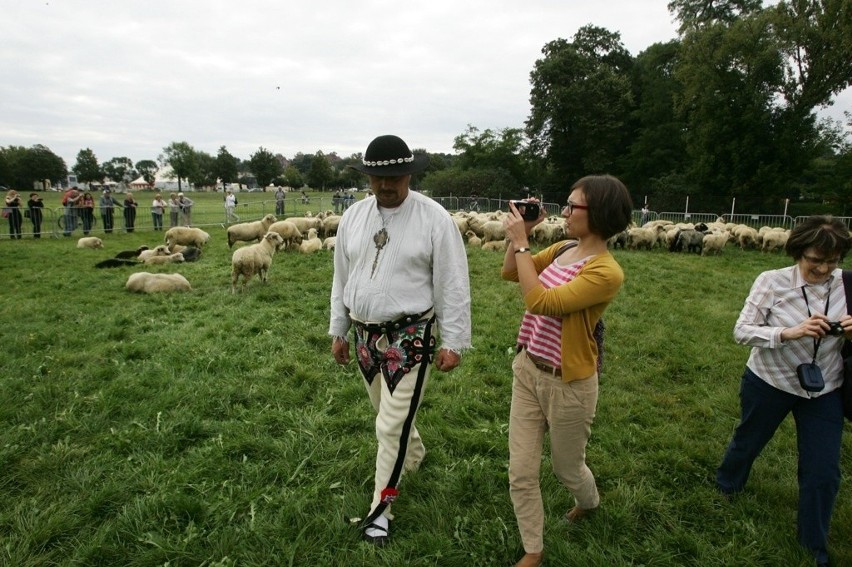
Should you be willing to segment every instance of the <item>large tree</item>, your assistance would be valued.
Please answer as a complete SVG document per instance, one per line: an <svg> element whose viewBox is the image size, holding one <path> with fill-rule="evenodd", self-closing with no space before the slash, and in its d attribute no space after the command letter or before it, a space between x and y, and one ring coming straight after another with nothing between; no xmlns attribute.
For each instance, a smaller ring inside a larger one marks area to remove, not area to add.
<svg viewBox="0 0 852 567"><path fill-rule="evenodd" d="M531 75L531 112L526 124L531 153L543 162L540 170L549 173L553 188L562 192L573 180L590 173L613 172L618 157L624 153L628 136L626 125L632 104L629 74L631 57L622 44L620 35L595 26L586 26L577 31L571 42L561 39L549 42L542 50L543 58L537 60Z"/></svg>
<svg viewBox="0 0 852 567"><path fill-rule="evenodd" d="M163 149L163 154L160 161L165 165L169 165L172 169L173 174L178 178L178 189L181 190L181 179L187 179L193 175L196 167L195 159L196 153L193 147L188 142L173 142Z"/></svg>
<svg viewBox="0 0 852 567"><path fill-rule="evenodd" d="M133 180L137 175L131 159L127 157L114 157L102 165L103 173L113 181L121 183L125 183Z"/></svg>
<svg viewBox="0 0 852 567"><path fill-rule="evenodd" d="M135 168L150 186L154 185L156 179L156 175L159 170L159 167L156 161L152 160L141 160L135 164Z"/></svg>
<svg viewBox="0 0 852 567"><path fill-rule="evenodd" d="M189 176L188 181L197 188L204 187L215 187L217 178L217 174L216 167L217 163L215 158L211 155L202 151L196 151L194 158L195 166Z"/></svg>
<svg viewBox="0 0 852 567"><path fill-rule="evenodd" d="M47 179L53 184L64 181L68 173L65 161L44 145L35 145L30 148L15 146L0 148L0 185L26 190L33 187L34 182L42 182Z"/></svg>
<svg viewBox="0 0 852 567"><path fill-rule="evenodd" d="M72 169L80 183L102 182L104 178L104 173L94 153L89 147L78 152L76 162Z"/></svg>
<svg viewBox="0 0 852 567"><path fill-rule="evenodd" d="M215 161L215 171L218 178L224 185L238 181L239 169L239 159L232 155L223 144L219 149Z"/></svg>
<svg viewBox="0 0 852 567"><path fill-rule="evenodd" d="M467 131L455 138L453 147L459 154L454 166L464 170L471 169L490 169L499 168L505 171L520 184L524 183L528 176L528 168L524 158L524 151L525 139L523 130L516 128L507 128L497 131L489 129L482 131L469 124Z"/></svg>
<svg viewBox="0 0 852 567"><path fill-rule="evenodd" d="M328 159L321 151L317 151L313 158L308 172L306 178L308 185L313 188L320 189L324 189L334 181L335 177L334 172Z"/></svg>
<svg viewBox="0 0 852 567"><path fill-rule="evenodd" d="M252 172L253 172L259 186L265 189L273 180L281 175L282 171L282 167L280 162L272 153L261 146L255 153L250 156L249 164Z"/></svg>

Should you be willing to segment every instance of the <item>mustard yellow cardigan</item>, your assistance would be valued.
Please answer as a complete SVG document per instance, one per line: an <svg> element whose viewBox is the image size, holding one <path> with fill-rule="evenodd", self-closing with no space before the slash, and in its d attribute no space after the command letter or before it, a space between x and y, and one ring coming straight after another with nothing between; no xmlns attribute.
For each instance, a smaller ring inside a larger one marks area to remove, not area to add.
<svg viewBox="0 0 852 567"><path fill-rule="evenodd" d="M565 382L592 377L596 371L598 352L593 333L595 327L609 303L615 298L624 280L623 271L610 253L606 252L590 258L571 282L546 290L540 283L528 292L523 299L526 308L530 313L562 318L561 342L562 378ZM558 250L564 245L564 241L550 246L532 257L538 275L553 261ZM501 270L502 280L518 281L517 270Z"/></svg>

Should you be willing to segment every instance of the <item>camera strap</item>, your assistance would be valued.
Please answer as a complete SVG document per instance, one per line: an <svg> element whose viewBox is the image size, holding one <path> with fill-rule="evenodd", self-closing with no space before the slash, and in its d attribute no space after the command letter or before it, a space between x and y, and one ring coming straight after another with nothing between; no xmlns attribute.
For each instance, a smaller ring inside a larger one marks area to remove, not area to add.
<svg viewBox="0 0 852 567"><path fill-rule="evenodd" d="M816 358L822 339L822 337L812 339L814 342L814 353L812 363L816 364ZM802 294L804 298L806 306L807 312L810 319L811 313L807 296L805 290L806 286L802 286ZM829 307L830 293L830 288L829 286L826 298L825 310L824 312L827 316Z"/></svg>

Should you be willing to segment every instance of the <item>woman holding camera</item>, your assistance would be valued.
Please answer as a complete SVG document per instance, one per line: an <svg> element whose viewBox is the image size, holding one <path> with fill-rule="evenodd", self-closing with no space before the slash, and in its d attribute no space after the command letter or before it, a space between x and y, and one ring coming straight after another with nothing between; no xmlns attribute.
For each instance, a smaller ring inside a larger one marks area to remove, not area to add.
<svg viewBox="0 0 852 567"><path fill-rule="evenodd" d="M843 381L841 352L844 336L852 335L852 319L849 315L839 265L852 246L852 238L844 223L826 216L814 216L792 229L785 250L796 262L790 267L762 272L755 281L734 328L735 341L752 347L740 386L741 418L716 474L717 487L726 496L744 490L753 463L787 415L792 412L797 431L799 496L798 509L798 538L801 545L812 552L818 566L828 565L827 538L831 516L840 482L839 458L844 418L839 388Z"/></svg>
<svg viewBox="0 0 852 567"><path fill-rule="evenodd" d="M580 521L600 504L594 476L585 461L585 451L595 414L598 395L599 344L595 332L603 312L619 291L623 281L623 272L607 248L607 239L627 228L632 214L632 204L628 191L618 179L605 175L584 177L574 184L563 212L566 234L577 241L571 243L559 242L532 256L529 247L530 230L545 219L545 214L527 215L539 205L510 203L510 212L504 223L509 241L501 275L503 279L518 281L526 310L523 317L518 337L518 353L512 363L513 379L509 429L509 473L510 493L525 553L515 567L538 567L543 561L544 510L539 479L544 433L549 430L553 472L574 497L576 505L563 516L568 523Z"/></svg>

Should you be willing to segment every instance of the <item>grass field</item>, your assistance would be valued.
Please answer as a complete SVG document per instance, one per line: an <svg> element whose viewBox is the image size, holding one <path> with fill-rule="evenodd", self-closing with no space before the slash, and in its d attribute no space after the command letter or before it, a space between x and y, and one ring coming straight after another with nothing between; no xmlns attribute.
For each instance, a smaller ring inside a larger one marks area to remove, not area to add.
<svg viewBox="0 0 852 567"><path fill-rule="evenodd" d="M27 567L54 565L152 566L367 565L469 566L510 565L522 553L507 488L507 427L511 385L510 356L522 310L516 286L499 280L500 254L470 250L475 346L452 374L433 373L417 423L429 452L419 472L403 478L390 547L379 551L361 542L349 519L363 516L370 501L375 454L372 411L354 365L343 369L333 364L326 334L331 273L330 253L276 255L266 287L255 280L244 294L230 295L230 255L222 227L211 227L212 239L199 263L151 268L147 271L179 271L194 285L192 293L158 296L130 295L123 287L130 270L95 270L93 264L122 250L160 243L161 235L147 231L104 236L105 250L77 250L72 239L0 240L3 345L0 366L0 564ZM757 463L746 493L729 503L715 494L712 476L738 417L738 383L749 350L732 342L732 327L756 274L789 263L786 257L727 249L720 258L654 252L615 252L628 277L622 293L607 312L606 350L598 413L587 456L602 493L602 508L587 522L569 528L558 519L573 502L544 465L547 566L783 566L812 564L796 542L796 442L791 420L787 420ZM852 500L843 484L829 542L838 565L852 565ZM844 439L843 472L850 472L850 440Z"/></svg>

